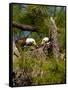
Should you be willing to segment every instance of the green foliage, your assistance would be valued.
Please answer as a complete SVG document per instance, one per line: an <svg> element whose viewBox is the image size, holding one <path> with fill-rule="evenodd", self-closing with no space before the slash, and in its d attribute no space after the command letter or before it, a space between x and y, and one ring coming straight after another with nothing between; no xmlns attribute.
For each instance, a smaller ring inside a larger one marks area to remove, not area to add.
<svg viewBox="0 0 68 90"><path fill-rule="evenodd" d="M65 29L61 28L59 28L58 33L58 38L60 49L60 50L62 54L65 50L65 46L66 42L65 37Z"/></svg>
<svg viewBox="0 0 68 90"><path fill-rule="evenodd" d="M57 12L56 17L56 23L59 28L65 28L65 14L66 16L65 11L65 7L61 7L59 12Z"/></svg>
<svg viewBox="0 0 68 90"><path fill-rule="evenodd" d="M21 58L17 61L19 62L15 62L16 64L15 63L16 66L14 67L18 67L20 69L24 69L24 71L30 73L30 75L32 78L32 85L45 84L56 84L54 83L58 84L61 83L65 83L65 61L63 60L58 61L60 62L56 62L56 60L52 58L44 59L44 57L40 58L39 56L38 60L36 57L33 57L32 53L29 49L28 51L23 51L22 54Z"/></svg>
<svg viewBox="0 0 68 90"><path fill-rule="evenodd" d="M21 13L20 5L18 4L13 4L12 11L13 9L13 14L12 12L13 17L13 21L19 22L18 21L20 17L20 11Z"/></svg>

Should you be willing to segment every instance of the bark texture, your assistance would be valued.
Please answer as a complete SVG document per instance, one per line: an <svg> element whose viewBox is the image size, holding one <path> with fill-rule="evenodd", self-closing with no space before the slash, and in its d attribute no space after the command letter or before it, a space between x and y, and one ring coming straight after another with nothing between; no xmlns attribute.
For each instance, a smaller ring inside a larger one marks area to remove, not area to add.
<svg viewBox="0 0 68 90"><path fill-rule="evenodd" d="M56 60L58 61L59 59L60 54L59 49L58 38L57 34L58 36L57 31L57 27L53 18L54 17L50 17L50 39L51 41L53 54Z"/></svg>

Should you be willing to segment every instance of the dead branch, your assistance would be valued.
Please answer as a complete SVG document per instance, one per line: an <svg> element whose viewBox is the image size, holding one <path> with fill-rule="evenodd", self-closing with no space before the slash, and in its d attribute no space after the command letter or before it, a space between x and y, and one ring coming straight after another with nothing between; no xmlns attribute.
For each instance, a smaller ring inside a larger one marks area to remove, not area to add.
<svg viewBox="0 0 68 90"><path fill-rule="evenodd" d="M48 44L43 44L45 45L40 45L32 51L32 55L33 55L39 59L40 58L41 59L42 58L46 59L48 54L48 50L46 49L50 48L46 45Z"/></svg>
<svg viewBox="0 0 68 90"><path fill-rule="evenodd" d="M30 25L23 24L17 23L13 21L12 26L15 28L17 28L23 31L27 31L38 32L38 30L34 27Z"/></svg>

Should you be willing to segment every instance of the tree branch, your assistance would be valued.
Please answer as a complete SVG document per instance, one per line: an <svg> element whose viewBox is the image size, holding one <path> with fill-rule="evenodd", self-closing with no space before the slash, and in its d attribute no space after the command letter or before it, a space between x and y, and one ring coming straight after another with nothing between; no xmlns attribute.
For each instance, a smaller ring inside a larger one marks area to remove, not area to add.
<svg viewBox="0 0 68 90"><path fill-rule="evenodd" d="M23 24L17 23L13 21L12 24L13 27L16 28L17 28L23 31L27 31L38 32L38 30L34 27L33 27L30 25Z"/></svg>

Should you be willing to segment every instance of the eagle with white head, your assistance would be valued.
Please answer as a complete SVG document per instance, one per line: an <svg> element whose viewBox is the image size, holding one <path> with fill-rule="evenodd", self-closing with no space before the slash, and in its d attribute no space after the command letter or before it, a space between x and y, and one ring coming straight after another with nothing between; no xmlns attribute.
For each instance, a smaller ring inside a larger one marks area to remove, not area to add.
<svg viewBox="0 0 68 90"><path fill-rule="evenodd" d="M42 40L41 44L45 44L45 43L49 42L49 38L48 37L44 37Z"/></svg>
<svg viewBox="0 0 68 90"><path fill-rule="evenodd" d="M26 41L26 45L30 45L31 44L36 45L36 41L32 38L27 38Z"/></svg>

